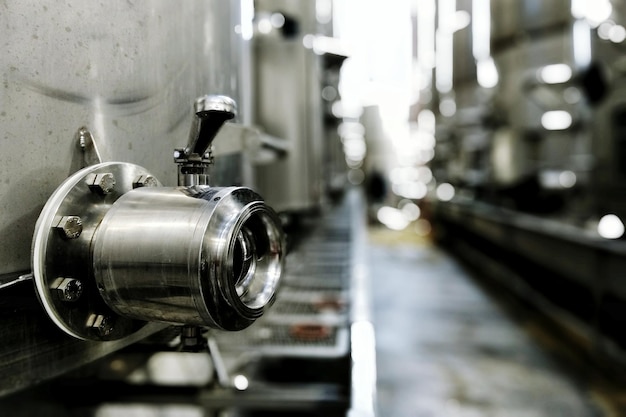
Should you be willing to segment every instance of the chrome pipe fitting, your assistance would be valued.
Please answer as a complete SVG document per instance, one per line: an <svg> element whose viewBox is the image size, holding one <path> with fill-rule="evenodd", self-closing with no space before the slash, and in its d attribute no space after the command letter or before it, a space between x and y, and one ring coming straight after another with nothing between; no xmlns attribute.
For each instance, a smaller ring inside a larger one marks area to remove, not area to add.
<svg viewBox="0 0 626 417"><path fill-rule="evenodd" d="M277 217L253 191L242 187L216 188L215 187L144 188L122 196L105 216L100 225L93 246L93 268L96 281L106 303L119 315L142 320L201 325L226 330L240 330L254 322L273 301L281 273L284 247L282 234Z"/></svg>
<svg viewBox="0 0 626 417"><path fill-rule="evenodd" d="M129 336L151 321L173 324L203 326L226 330L240 330L252 324L273 303L284 265L285 239L278 217L259 195L245 187L212 187L208 185L208 169L211 162L209 148L221 126L236 115L235 101L223 96L204 96L196 101L194 118L188 146L175 151L175 159L179 166L179 187L164 187L148 170L133 164L116 162L100 163L82 169L63 182L47 202L36 224L32 250L32 268L38 295L49 317L66 333L81 339L114 340Z"/></svg>
<svg viewBox="0 0 626 417"><path fill-rule="evenodd" d="M66 333L81 339L114 340L129 336L150 321L205 326L225 330L240 330L252 324L273 303L284 265L285 239L278 217L254 191L244 187L164 187L142 167L125 163L104 163L83 169L66 180L47 202L37 223L33 243L33 272L39 297L50 318ZM115 187L105 194L93 190L92 177L105 174L115 180ZM69 237L58 228L63 219L80 219L80 232ZM80 291L73 291L71 296L60 296L60 283L80 283ZM143 176L153 180L137 188L137 179Z"/></svg>
<svg viewBox="0 0 626 417"><path fill-rule="evenodd" d="M195 113L189 135L189 142L185 152L188 155L203 155L210 146L219 130L225 122L234 118L237 113L237 107L235 101L229 97L221 95L205 95L195 100L194 107Z"/></svg>
<svg viewBox="0 0 626 417"><path fill-rule="evenodd" d="M194 115L189 135L188 144L185 148L176 149L174 153L174 159L178 166L178 185L192 186L197 185L209 185L209 167L212 163L211 145L217 134L225 122L234 118L237 113L237 107L235 101L226 96L218 95L205 95L195 100L194 107Z"/></svg>

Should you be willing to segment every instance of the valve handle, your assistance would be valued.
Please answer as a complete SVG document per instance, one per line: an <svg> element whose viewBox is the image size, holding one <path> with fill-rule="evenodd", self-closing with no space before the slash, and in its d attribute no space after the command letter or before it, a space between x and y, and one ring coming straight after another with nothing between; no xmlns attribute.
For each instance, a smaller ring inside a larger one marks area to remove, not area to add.
<svg viewBox="0 0 626 417"><path fill-rule="evenodd" d="M221 95L206 95L196 99L194 107L195 113L189 137L189 143L185 151L187 155L195 154L202 156L206 153L208 149L218 132L225 122L234 118L237 112L237 106L235 101L229 97Z"/></svg>

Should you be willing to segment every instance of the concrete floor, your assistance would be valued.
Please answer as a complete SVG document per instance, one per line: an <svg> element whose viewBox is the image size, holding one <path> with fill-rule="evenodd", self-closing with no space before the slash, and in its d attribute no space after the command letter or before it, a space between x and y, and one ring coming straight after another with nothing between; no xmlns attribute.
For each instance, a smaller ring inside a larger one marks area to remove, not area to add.
<svg viewBox="0 0 626 417"><path fill-rule="evenodd" d="M376 329L379 416L384 417L486 416L527 417L591 417L624 415L615 403L623 403L625 390L599 379L594 372L569 363L566 357L568 353L548 331L523 311L517 311L476 281L466 269L446 253L410 231L396 232L378 227L369 227L367 250L372 298L372 318Z"/></svg>

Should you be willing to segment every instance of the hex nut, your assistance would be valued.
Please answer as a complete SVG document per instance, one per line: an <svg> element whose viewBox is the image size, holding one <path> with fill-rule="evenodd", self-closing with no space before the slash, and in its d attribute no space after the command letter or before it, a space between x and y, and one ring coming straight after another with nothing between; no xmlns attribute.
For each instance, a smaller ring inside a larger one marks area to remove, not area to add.
<svg viewBox="0 0 626 417"><path fill-rule="evenodd" d="M93 173L88 175L87 174L85 181L88 186L92 192L96 192L103 195L108 194L112 192L115 186L116 182L114 175L111 173L99 173L97 174Z"/></svg>
<svg viewBox="0 0 626 417"><path fill-rule="evenodd" d="M83 228L82 221L80 217L76 216L62 216L59 220L54 227L60 232L62 236L68 239L75 239L79 237L82 232Z"/></svg>
<svg viewBox="0 0 626 417"><path fill-rule="evenodd" d="M83 286L81 281L77 279L59 277L53 282L52 286L52 290L55 295L61 300L67 302L74 302L78 300L81 296L83 292Z"/></svg>
<svg viewBox="0 0 626 417"><path fill-rule="evenodd" d="M177 162L181 162L184 161L185 157L185 150L181 148L182 149L175 149L173 156L175 161Z"/></svg>
<svg viewBox="0 0 626 417"><path fill-rule="evenodd" d="M139 176L135 178L132 185L134 190L136 188L147 187L154 187L158 186L158 182L157 182L156 178L151 175L139 175Z"/></svg>
<svg viewBox="0 0 626 417"><path fill-rule="evenodd" d="M99 314L91 314L87 321L87 327L92 329L101 337L105 337L111 334L113 330L113 325L112 320L110 317Z"/></svg>

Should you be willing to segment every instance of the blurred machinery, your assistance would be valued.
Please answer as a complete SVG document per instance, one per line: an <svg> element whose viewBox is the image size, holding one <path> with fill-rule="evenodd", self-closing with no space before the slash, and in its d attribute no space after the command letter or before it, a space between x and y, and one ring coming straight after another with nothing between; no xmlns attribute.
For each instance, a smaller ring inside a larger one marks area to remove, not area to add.
<svg viewBox="0 0 626 417"><path fill-rule="evenodd" d="M0 215L4 236L0 251L0 410L27 416L44 407L49 415L108 415L140 408L145 412L185 412L194 415L247 415L267 411L304 415L344 415L351 410L373 415L373 372L353 383L354 371L373 368L373 338L362 303L363 279L359 256L359 196L346 193L340 179L345 162L338 145L338 119L328 110L338 98L338 73L345 56L332 39L332 10L329 2L221 1L197 1L181 4L152 0L139 4L86 5L73 2L4 3L0 23L3 32L0 97L2 196ZM363 362L351 357L355 339L369 355ZM339 201L330 205L329 189Z"/></svg>
<svg viewBox="0 0 626 417"><path fill-rule="evenodd" d="M432 100L421 102L422 111L437 114L435 158L430 164L438 185L450 190L432 199L439 235L468 259L545 309L585 341L591 351L611 354L623 360L626 343L621 327L626 317L626 295L622 277L626 252L622 239L625 213L622 164L623 75L621 53L625 38L623 3L614 1L593 2L573 0L536 1L440 0L431 20L432 50L437 64L433 71Z"/></svg>
<svg viewBox="0 0 626 417"><path fill-rule="evenodd" d="M256 171L257 185L267 200L281 212L290 213L313 212L320 209L328 195L330 179L338 163L345 167L345 159L333 155L339 142L337 135L338 118L332 114L332 104L339 99L338 86L339 70L346 55L332 38L332 7L325 10L319 3L332 3L311 1L300 2L270 0L255 2L257 17L253 57L256 98L254 121L268 134L285 142L286 155L273 163L259 165Z"/></svg>

